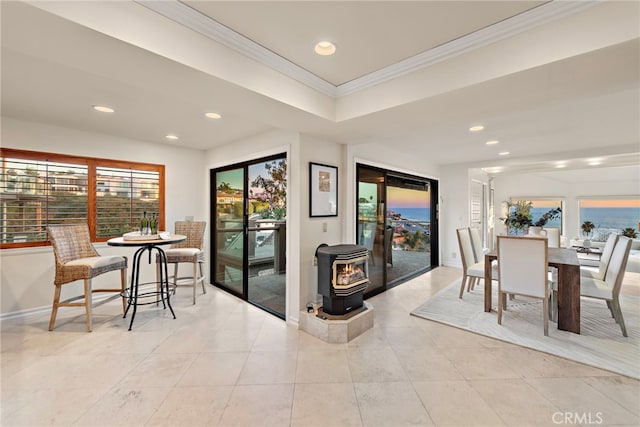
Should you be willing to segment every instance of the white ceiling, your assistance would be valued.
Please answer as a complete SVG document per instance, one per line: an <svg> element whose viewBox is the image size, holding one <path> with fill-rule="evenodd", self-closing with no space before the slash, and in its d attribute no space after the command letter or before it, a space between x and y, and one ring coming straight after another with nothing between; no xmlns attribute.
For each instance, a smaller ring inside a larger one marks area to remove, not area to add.
<svg viewBox="0 0 640 427"><path fill-rule="evenodd" d="M556 160L569 160L568 169L584 169L586 158L602 157L606 166L625 167L637 176L640 162L640 45L639 40L640 4L635 2L573 3L508 1L342 2L44 2L31 4L2 1L2 116L167 144L166 133L178 133L180 145L205 150L275 128L289 129L347 144L378 143L417 153L443 165L459 163L533 171L550 170ZM333 57L316 57L312 52L313 44L324 37L333 40L339 49ZM90 109L91 104L106 104L117 108L114 115L100 115ZM224 119L215 122L204 118L203 111L220 111ZM468 126L482 122L487 128L480 134L468 133ZM498 146L485 146L486 139L500 139ZM500 157L498 151L510 151L510 156Z"/></svg>

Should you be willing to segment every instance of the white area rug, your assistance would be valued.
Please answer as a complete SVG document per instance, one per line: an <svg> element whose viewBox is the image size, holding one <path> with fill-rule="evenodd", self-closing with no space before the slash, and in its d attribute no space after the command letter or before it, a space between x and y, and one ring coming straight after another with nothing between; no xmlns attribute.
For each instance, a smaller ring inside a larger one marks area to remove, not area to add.
<svg viewBox="0 0 640 427"><path fill-rule="evenodd" d="M638 379L640 379L640 298L631 296L621 297L621 306L629 337L623 337L619 325L615 323L604 301L598 301L585 298L581 299L581 335L559 330L554 322L549 322L549 337L543 335L542 301L521 297L508 301L508 311L503 312L503 326L497 324L497 291L492 295L493 310L490 314L483 311L484 291L483 286L478 286L472 291L464 294L462 299L458 298L460 280L457 280L410 313L415 316L435 321L529 348L541 351Z"/></svg>

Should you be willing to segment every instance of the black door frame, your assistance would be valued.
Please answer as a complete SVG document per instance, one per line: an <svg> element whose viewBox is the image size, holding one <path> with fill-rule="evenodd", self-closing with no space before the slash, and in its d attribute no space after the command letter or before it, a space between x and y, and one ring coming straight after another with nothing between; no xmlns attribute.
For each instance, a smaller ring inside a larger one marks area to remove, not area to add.
<svg viewBox="0 0 640 427"><path fill-rule="evenodd" d="M387 270L388 266L384 262L383 273L383 285L368 293L366 291L363 297L368 298L383 292L435 268L439 265L439 195L438 180L422 177L369 165L364 163L356 163L356 186L355 209L355 224L358 224L358 204L359 196L360 168L363 167L381 173L384 177L383 187L385 211L388 209L386 198L387 196L387 188L390 177L416 181L429 184L430 190L430 201L432 209L430 209L430 223L431 253L430 266L417 271L413 274L398 279L392 283L388 283ZM386 212L385 212L383 225L386 230L387 223ZM383 253L388 249L383 248ZM357 243L358 235L355 240Z"/></svg>
<svg viewBox="0 0 640 427"><path fill-rule="evenodd" d="M215 258L218 241L217 218L217 188L216 173L237 169L243 169L243 177L244 181L243 190L243 206L242 225L243 229L242 292L240 293L216 281L215 270L216 261L213 259L210 265L210 272L211 282L214 286L223 290L243 300L283 319L286 317L286 313L279 313L261 305L253 303L249 298L249 269L247 268L249 257L248 239L249 237L248 229L249 225L248 220L249 213L248 206L250 184L248 181L248 170L250 166L259 163L282 159L287 159L287 152L277 154L211 169L210 170L210 223L213 225L210 228L210 238L212 253Z"/></svg>

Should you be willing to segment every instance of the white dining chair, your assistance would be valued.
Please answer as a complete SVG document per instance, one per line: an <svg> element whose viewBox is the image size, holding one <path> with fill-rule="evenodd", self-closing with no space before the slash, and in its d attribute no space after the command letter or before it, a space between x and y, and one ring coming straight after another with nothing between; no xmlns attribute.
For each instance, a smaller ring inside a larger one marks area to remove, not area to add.
<svg viewBox="0 0 640 427"><path fill-rule="evenodd" d="M482 242L481 233L479 228L475 227L469 227L469 231L472 245L474 254L475 261L476 263L484 261L484 254L485 254Z"/></svg>
<svg viewBox="0 0 640 427"><path fill-rule="evenodd" d="M550 284L548 277L548 252L547 239L542 237L498 236L497 241L498 267L498 324L502 325L503 309L506 310L506 295L511 294L541 299L543 303L543 321L544 335L548 337L549 306Z"/></svg>
<svg viewBox="0 0 640 427"><path fill-rule="evenodd" d="M464 292L465 284L468 292L473 289L480 279L484 279L484 259L480 262L475 262L475 255L473 249L469 228L465 227L456 230L463 269L463 275L459 295L461 299ZM492 268L492 279L494 280L499 275L495 264Z"/></svg>
<svg viewBox="0 0 640 427"><path fill-rule="evenodd" d="M559 248L560 246L560 229L556 227L544 227L543 230L548 240L548 247L551 248Z"/></svg>
<svg viewBox="0 0 640 427"><path fill-rule="evenodd" d="M620 236L616 242L603 280L595 278L581 276L580 285L580 293L582 297L587 297L606 301L608 307L613 317L620 327L624 337L628 336L624 320L619 301L619 295L632 242L629 238Z"/></svg>
<svg viewBox="0 0 640 427"><path fill-rule="evenodd" d="M600 259L599 267L597 271L594 271L590 269L581 268L580 272L582 277L588 277L596 279L603 280L607 271L608 266L613 252L614 247L618 239L618 235L613 233L609 235L609 236L604 246Z"/></svg>

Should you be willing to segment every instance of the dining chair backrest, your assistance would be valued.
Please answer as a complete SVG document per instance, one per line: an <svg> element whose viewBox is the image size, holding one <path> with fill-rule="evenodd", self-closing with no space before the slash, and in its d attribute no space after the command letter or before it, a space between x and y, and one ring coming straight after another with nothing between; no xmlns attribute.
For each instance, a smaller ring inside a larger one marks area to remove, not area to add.
<svg viewBox="0 0 640 427"><path fill-rule="evenodd" d="M601 255L600 260L598 271L598 276L604 281L608 268L614 249L619 237L617 234L611 233L606 241Z"/></svg>
<svg viewBox="0 0 640 427"><path fill-rule="evenodd" d="M457 234L461 258L464 270L466 271L468 267L475 263L475 258L473 250L469 228L466 227L457 229Z"/></svg>
<svg viewBox="0 0 640 427"><path fill-rule="evenodd" d="M548 294L547 278L548 268L548 249L546 237L498 236L497 243L499 282L499 291L541 298L546 298Z"/></svg>
<svg viewBox="0 0 640 427"><path fill-rule="evenodd" d="M361 226L361 240L360 244L366 247L369 251L373 251L376 224L372 223L364 222Z"/></svg>
<svg viewBox="0 0 640 427"><path fill-rule="evenodd" d="M204 244L204 233L206 226L206 221L176 221L174 226L175 234L184 235L188 238L185 241L172 245L172 249L179 248L193 248L203 250Z"/></svg>
<svg viewBox="0 0 640 427"><path fill-rule="evenodd" d="M559 248L560 246L560 232L559 228L555 227L545 227L542 229L546 232L546 236L548 240L548 247L553 248Z"/></svg>
<svg viewBox="0 0 640 427"><path fill-rule="evenodd" d="M632 242L631 238L620 236L617 241L613 250L605 276L604 281L611 286L614 295L619 293L621 287Z"/></svg>
<svg viewBox="0 0 640 427"><path fill-rule="evenodd" d="M474 263L478 263L483 261L484 253L480 229L476 227L470 227L469 230L470 237L474 254Z"/></svg>

